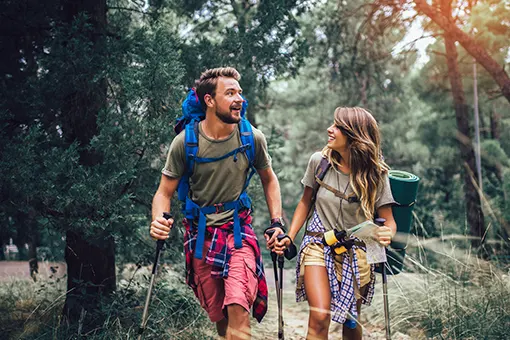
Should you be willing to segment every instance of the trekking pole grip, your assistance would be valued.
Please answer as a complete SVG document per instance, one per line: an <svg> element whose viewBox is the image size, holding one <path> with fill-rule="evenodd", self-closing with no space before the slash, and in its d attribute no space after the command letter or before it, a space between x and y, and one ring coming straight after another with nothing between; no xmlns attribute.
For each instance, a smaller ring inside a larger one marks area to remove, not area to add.
<svg viewBox="0 0 510 340"><path fill-rule="evenodd" d="M271 238L275 232L275 230L274 229L270 229L265 231L265 234L269 236L269 238ZM277 254L273 251L269 252L271 253L271 257L273 262L276 261Z"/></svg>
<svg viewBox="0 0 510 340"><path fill-rule="evenodd" d="M386 219L382 218L378 217L380 218L376 218L375 220L375 224L379 226L384 226L384 224L386 221Z"/></svg>
<svg viewBox="0 0 510 340"><path fill-rule="evenodd" d="M162 249L165 243L165 240L158 240L157 243L157 247L160 251ZM168 212L163 212L163 217L167 220L173 217L173 214L172 214Z"/></svg>
<svg viewBox="0 0 510 340"><path fill-rule="evenodd" d="M380 227L384 226L384 224L386 221L386 219L379 217L374 220L375 224L379 226ZM384 269L385 263L381 263L383 264L379 264L383 267L381 269L385 270ZM386 276L386 273L384 273L383 276Z"/></svg>
<svg viewBox="0 0 510 340"><path fill-rule="evenodd" d="M285 260L284 256L278 256L278 266L279 268L283 268L284 266L284 260ZM278 241L280 241L287 237L289 237L284 234L279 234L277 237Z"/></svg>
<svg viewBox="0 0 510 340"><path fill-rule="evenodd" d="M160 253L163 249L165 244L165 240L157 240L156 251L156 257L154 261L154 262L156 265L153 266L152 274L156 274L157 268L157 262L158 264L159 260ZM169 219L173 217L173 215L172 214L168 212L164 212L163 215L164 218L168 220Z"/></svg>

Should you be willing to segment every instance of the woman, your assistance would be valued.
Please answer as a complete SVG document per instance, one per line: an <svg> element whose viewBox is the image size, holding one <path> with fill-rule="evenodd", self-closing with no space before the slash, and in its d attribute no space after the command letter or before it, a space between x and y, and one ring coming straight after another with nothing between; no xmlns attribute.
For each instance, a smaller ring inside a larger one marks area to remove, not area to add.
<svg viewBox="0 0 510 340"><path fill-rule="evenodd" d="M343 339L361 339L362 331L360 324L352 320L359 319L361 303L369 304L373 295L373 288L375 280L374 266L367 264L365 249L361 240L355 239L350 249L338 255L328 246L323 245L323 233L329 230L345 230L367 220L374 220L375 216L386 219L384 225L377 229L373 236L383 246L388 246L397 229L392 213L391 206L394 202L391 192L388 176L388 167L383 160L380 145L379 131L376 120L368 111L357 107L352 108L340 107L335 110L333 124L327 129L328 141L323 150L312 155L302 182L304 191L295 211L288 236L276 244L275 250L280 256L289 247L309 215L311 215L301 246L297 263L297 281L296 293L298 301L308 300L310 308L307 339L327 339L330 319L343 324ZM323 157L331 164L322 180L316 181L316 177L325 161L321 164ZM318 181L322 182L317 191L313 189Z"/></svg>

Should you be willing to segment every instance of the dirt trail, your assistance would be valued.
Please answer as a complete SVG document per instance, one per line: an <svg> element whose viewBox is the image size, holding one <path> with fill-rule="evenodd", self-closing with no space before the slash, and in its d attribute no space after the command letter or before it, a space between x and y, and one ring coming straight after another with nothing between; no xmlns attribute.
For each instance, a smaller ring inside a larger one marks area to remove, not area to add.
<svg viewBox="0 0 510 340"><path fill-rule="evenodd" d="M27 261L0 261L0 281L7 281L13 279L23 279L32 280L30 276L29 266ZM66 274L66 264L63 262L52 262L40 261L38 264L39 267L37 275L38 279L59 278L63 278Z"/></svg>
<svg viewBox="0 0 510 340"><path fill-rule="evenodd" d="M295 298L295 270L293 266L284 270L283 299L283 317L285 325L284 334L286 340L303 340L306 338L308 319L308 306L307 302L296 303ZM252 338L256 340L269 340L277 339L277 332L278 328L277 324L278 314L275 285L272 264L266 264L265 269L269 292L269 304L268 311L263 321L259 324L252 318ZM362 306L361 322L363 326L363 340L385 339L384 320L382 316L382 292L380 276L378 274L376 285L376 290L372 306ZM341 339L341 325L332 322L330 328L330 339ZM392 332L392 340L409 340L413 337L397 332ZM371 323L367 322L371 319Z"/></svg>
<svg viewBox="0 0 510 340"><path fill-rule="evenodd" d="M308 318L308 304L305 302L295 303L295 269L290 263L288 268L284 270L283 299L283 316L285 325L284 332L286 340L302 340L306 337ZM252 340L270 340L277 339L278 329L277 322L278 314L275 285L272 263L265 265L269 296L269 302L268 311L261 324L257 323L255 319L251 319L252 331ZM363 340L385 339L384 324L384 316L382 316L382 294L380 282L380 276L378 276L374 300L371 306L364 306L362 309L361 322L364 328ZM16 278L31 280L28 268L28 263L23 261L0 261L0 282ZM56 263L40 262L38 279L54 278L64 278L66 273L65 263ZM330 329L330 339L341 339L341 325L332 321ZM392 332L392 340L406 340L424 338L416 336L411 337L401 333ZM393 277L389 282L389 290L393 300L397 300L398 294ZM398 281L403 282L415 279L411 274L399 274ZM392 303L397 301L390 301L390 308ZM214 331L210 335L214 337ZM212 324L211 330L215 329Z"/></svg>
<svg viewBox="0 0 510 340"><path fill-rule="evenodd" d="M283 296L283 317L285 325L284 331L285 339L305 339L307 329L308 315L308 307L307 303L295 303L295 269L284 269ZM259 324L252 318L252 331L253 339L266 340L273 339L277 339L278 329L278 312L274 276L272 264L266 264L265 269L269 294L268 298L269 302L268 311L263 321Z"/></svg>
<svg viewBox="0 0 510 340"><path fill-rule="evenodd" d="M284 269L283 300L283 317L285 325L284 331L285 339L291 340L302 340L306 338L308 318L308 306L307 302L296 303L295 298L295 272L294 268ZM262 323L258 324L252 320L252 331L253 339L262 340L277 339L277 324L278 314L274 276L272 265L266 265L266 274L269 291L269 304L268 311ZM384 339L384 328L373 326L367 324L366 319L363 315L361 320L365 327L363 339ZM333 339L341 338L341 326L333 321L330 328L330 338Z"/></svg>

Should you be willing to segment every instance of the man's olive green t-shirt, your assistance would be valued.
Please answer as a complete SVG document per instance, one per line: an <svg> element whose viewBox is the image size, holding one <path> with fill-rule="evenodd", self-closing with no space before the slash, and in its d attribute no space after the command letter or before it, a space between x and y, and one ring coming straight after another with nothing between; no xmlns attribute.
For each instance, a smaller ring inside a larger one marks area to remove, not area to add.
<svg viewBox="0 0 510 340"><path fill-rule="evenodd" d="M225 159L209 163L195 163L190 182L190 192L192 200L201 207L237 200L242 192L250 168L248 159L244 152L238 152L236 162L233 155ZM208 158L215 158L223 156L241 146L240 134L238 124L230 135L224 139L218 140L211 139L204 134L202 128L202 121L198 126L198 150L197 157ZM162 171L163 174L172 178L181 178L185 173L186 162L185 153L185 129L175 137L170 146L165 166ZM255 158L254 165L257 170L265 169L271 166L271 159L267 150L267 143L265 137L260 130L252 127L255 144ZM208 226L219 226L231 220L233 216L233 210L215 214L206 215Z"/></svg>
<svg viewBox="0 0 510 340"><path fill-rule="evenodd" d="M360 207L360 202L351 203L334 195L335 194L323 187L319 187L316 200L315 208L326 230L331 230L334 228L338 230L346 230L367 220ZM345 194L348 198L353 193L353 190L350 184L350 178L348 174L345 174L331 166L324 177L323 182ZM316 172L322 158L321 152L316 152L310 158L306 172L301 182L304 185L313 188L315 181ZM393 198L388 176L385 175L383 185L379 187L376 197L375 210L384 205L396 203Z"/></svg>

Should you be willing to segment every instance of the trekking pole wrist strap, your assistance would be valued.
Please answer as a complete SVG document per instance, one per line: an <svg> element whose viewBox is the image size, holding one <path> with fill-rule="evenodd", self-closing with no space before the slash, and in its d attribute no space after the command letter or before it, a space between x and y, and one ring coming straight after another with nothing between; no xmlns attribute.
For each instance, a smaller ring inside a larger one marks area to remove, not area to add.
<svg viewBox="0 0 510 340"><path fill-rule="evenodd" d="M265 234L268 230L276 228L280 228L283 232L284 234L286 233L286 229L285 229L283 224L281 222L277 221L276 222L272 222L271 225L264 230L264 232Z"/></svg>
<svg viewBox="0 0 510 340"><path fill-rule="evenodd" d="M286 248L284 252L284 256L289 260L293 259L297 254L297 249L292 239L289 235L285 234L281 235L278 235L278 240L281 241L287 238L290 240L290 245L287 247Z"/></svg>

